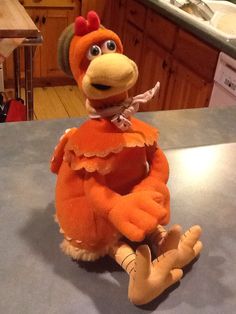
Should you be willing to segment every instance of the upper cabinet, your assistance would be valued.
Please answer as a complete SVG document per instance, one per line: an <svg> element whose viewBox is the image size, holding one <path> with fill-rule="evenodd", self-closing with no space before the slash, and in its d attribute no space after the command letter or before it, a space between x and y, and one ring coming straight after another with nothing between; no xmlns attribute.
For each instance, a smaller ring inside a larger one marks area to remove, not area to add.
<svg viewBox="0 0 236 314"><path fill-rule="evenodd" d="M141 2L137 0L122 0L124 1L111 0L111 7L112 14L110 22L110 27L119 34L123 42L125 53L137 63L139 70L139 79L136 87L131 90L131 94L144 92L154 86L157 81L161 81L160 95L140 109L146 111L166 109L195 108L208 106L213 84L214 73L217 62L219 52L202 41L179 27L153 10L149 9Z"/></svg>

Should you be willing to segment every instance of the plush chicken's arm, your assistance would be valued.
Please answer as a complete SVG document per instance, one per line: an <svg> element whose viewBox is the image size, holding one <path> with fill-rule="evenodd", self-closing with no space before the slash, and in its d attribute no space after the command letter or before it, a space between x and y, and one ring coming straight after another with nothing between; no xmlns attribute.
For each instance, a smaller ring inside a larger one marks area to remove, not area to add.
<svg viewBox="0 0 236 314"><path fill-rule="evenodd" d="M158 147L158 148L153 147L149 147L148 149L147 147L147 160L150 168L149 171L148 176L144 179L137 185L134 188L134 190L146 189L155 188L156 184L159 182L167 183L169 176L169 165L166 157L162 150Z"/></svg>
<svg viewBox="0 0 236 314"><path fill-rule="evenodd" d="M166 208L160 205L162 199L162 195L154 191L144 191L136 192L125 195L121 195L113 191L106 186L105 178L97 173L95 174L88 174L84 184L84 186L86 197L96 213L108 219L121 233L132 241L142 241L147 234L153 231L156 227L163 219L167 215Z"/></svg>
<svg viewBox="0 0 236 314"><path fill-rule="evenodd" d="M170 202L170 198L169 191L166 185L169 177L169 167L168 162L163 151L159 148L152 147L147 150L147 156L148 162L150 166L149 172L147 177L145 178L138 184L133 188L132 192L151 191L159 192L162 196L162 201L161 199L160 205L164 206L167 211L167 215L163 219L163 220L158 223L163 224L167 224L169 221Z"/></svg>
<svg viewBox="0 0 236 314"><path fill-rule="evenodd" d="M86 197L90 204L100 216L107 217L110 211L114 206L117 202L121 196L117 193L113 191L106 186L105 177L97 172L93 172L95 173L86 173L86 175L84 183L84 189Z"/></svg>

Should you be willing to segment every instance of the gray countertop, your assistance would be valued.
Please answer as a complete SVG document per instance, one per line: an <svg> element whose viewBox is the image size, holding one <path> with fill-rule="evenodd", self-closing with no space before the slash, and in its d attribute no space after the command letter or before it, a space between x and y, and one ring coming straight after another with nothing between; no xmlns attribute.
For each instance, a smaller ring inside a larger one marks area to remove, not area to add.
<svg viewBox="0 0 236 314"><path fill-rule="evenodd" d="M217 32L200 22L197 18L193 19L190 15L186 13L181 10L177 10L173 6L169 4L167 0L137 0L140 2L153 9L157 12L164 16L176 24L214 47L220 51L222 51L234 58L236 58L236 39L227 39L218 34Z"/></svg>
<svg viewBox="0 0 236 314"><path fill-rule="evenodd" d="M114 265L108 258L95 263L78 265L60 252L59 244L62 239L53 220L55 177L49 171L49 160L54 147L59 137L66 128L80 125L83 119L73 119L0 124L0 239L0 313L9 314L94 313L175 313L233 314L236 307L236 221L235 217L236 197L236 107L155 112L137 114L140 118L160 128L160 145L164 148L170 164L171 171L169 185L171 196L172 214L171 223L180 223L186 228L195 223L201 224L204 231L202 238L204 245L204 249L198 261L189 269L179 285L165 293L158 299L145 307L137 307L130 304L127 298L128 276Z"/></svg>

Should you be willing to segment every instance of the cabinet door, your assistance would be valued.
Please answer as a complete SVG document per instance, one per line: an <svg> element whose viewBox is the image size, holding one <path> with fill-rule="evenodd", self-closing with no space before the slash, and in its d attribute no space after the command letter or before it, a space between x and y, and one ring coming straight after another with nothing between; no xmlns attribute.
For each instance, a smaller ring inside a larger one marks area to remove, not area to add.
<svg viewBox="0 0 236 314"><path fill-rule="evenodd" d="M58 66L57 59L57 50L58 40L62 32L68 25L74 21L74 11L71 9L63 9L56 8L52 9L46 9L42 10L42 13L40 17L41 30L44 40L43 44L41 48L41 73L42 77L60 77L64 76L64 75Z"/></svg>
<svg viewBox="0 0 236 314"><path fill-rule="evenodd" d="M57 61L57 50L58 40L62 32L69 24L74 22L74 13L73 9L53 8L54 9L40 8L27 8L28 13L34 22L41 32L43 37L43 44L36 48L34 55L33 74L33 78L48 78L48 82L51 78L55 78L66 77L63 72L59 69ZM4 73L7 80L13 78L13 60L12 55L7 59ZM21 50L21 62L22 78L23 76L24 58L23 47Z"/></svg>
<svg viewBox="0 0 236 314"><path fill-rule="evenodd" d="M143 33L134 26L128 22L127 22L125 26L124 39L123 43L124 49L124 54L132 60L138 65L140 64L141 56ZM139 79L138 81L134 87L130 90L129 95L134 96L135 92L136 94L138 83L139 85Z"/></svg>
<svg viewBox="0 0 236 314"><path fill-rule="evenodd" d="M110 23L109 27L115 32L116 32L123 42L125 20L126 0L111 0L111 6Z"/></svg>
<svg viewBox="0 0 236 314"><path fill-rule="evenodd" d="M151 101L140 108L141 111L152 111L159 110L163 109L166 92L169 78L170 60L170 55L167 51L162 48L153 40L148 38L144 43L142 57L142 61L140 69L138 91L143 93L153 87L158 80L160 83L160 90L159 94Z"/></svg>
<svg viewBox="0 0 236 314"><path fill-rule="evenodd" d="M215 70L217 63L219 51L207 44L203 41L197 38L191 34L185 31L180 29L177 36L175 46L173 52L173 57L177 60L202 77L209 82L213 81Z"/></svg>
<svg viewBox="0 0 236 314"><path fill-rule="evenodd" d="M209 101L212 89L212 83L208 83L201 77L196 74L180 63L175 60L172 65L170 78L167 96L164 109L173 109L196 108L204 107L208 106Z"/></svg>
<svg viewBox="0 0 236 314"><path fill-rule="evenodd" d="M94 0L83 0L82 3L82 13L81 11L82 16L86 17L88 12L91 10L94 10L98 14L102 24L103 25L106 27L109 27L110 25L110 20L112 19L111 14L111 1L113 0L98 0L100 1Z"/></svg>

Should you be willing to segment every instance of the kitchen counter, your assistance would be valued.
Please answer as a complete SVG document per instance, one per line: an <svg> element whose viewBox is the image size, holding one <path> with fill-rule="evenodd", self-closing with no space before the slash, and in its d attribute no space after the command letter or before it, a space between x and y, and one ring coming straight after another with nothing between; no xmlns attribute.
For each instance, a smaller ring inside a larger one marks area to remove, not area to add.
<svg viewBox="0 0 236 314"><path fill-rule="evenodd" d="M236 39L226 39L218 34L214 30L207 27L197 19L193 19L190 15L186 14L183 15L183 12L180 10L176 10L176 8L168 3L167 1L163 0L137 0L142 3L146 6L151 8L187 31L188 31L197 37L216 48L224 52L234 58L236 58Z"/></svg>
<svg viewBox="0 0 236 314"><path fill-rule="evenodd" d="M211 108L145 113L136 114L139 118L159 128L160 134L159 142L166 154L169 161L171 171L168 185L171 192L172 223L181 223L185 229L196 223L202 225L204 231L202 238L204 249L199 259L187 272L181 283L150 304L142 307L137 307L129 303L127 296L128 276L108 259L89 264L77 264L60 252L59 245L62 239L57 226L54 222L53 215L55 211L54 202L55 176L49 172L49 162L51 154L60 136L68 127L79 126L85 119L69 119L1 124L0 129L1 148L0 153L0 278L0 312L7 314L20 314L63 313L78 314L123 313L208 314L233 314L236 307L236 275L235 271L236 257L236 222L235 218L236 196L236 126L235 122L236 106L226 108Z"/></svg>
<svg viewBox="0 0 236 314"><path fill-rule="evenodd" d="M32 38L30 37L36 38L40 38L40 33L38 29L24 9L17 0L1 0L0 23L0 38Z"/></svg>

